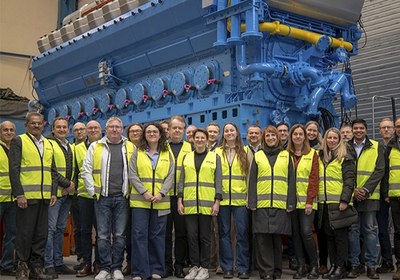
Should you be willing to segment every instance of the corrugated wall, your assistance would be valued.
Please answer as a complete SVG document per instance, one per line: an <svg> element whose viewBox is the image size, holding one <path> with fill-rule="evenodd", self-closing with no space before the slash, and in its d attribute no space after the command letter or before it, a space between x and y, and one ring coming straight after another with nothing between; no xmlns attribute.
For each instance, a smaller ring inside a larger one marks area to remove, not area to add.
<svg viewBox="0 0 400 280"><path fill-rule="evenodd" d="M365 0L364 6L362 12L362 19L366 32L359 42L360 49L363 45L367 37L366 46L360 50L358 56L354 57L351 62L354 76L354 82L357 96L359 101L357 107L357 111L358 117L366 119L369 125L369 136L373 138L373 123L375 117L375 138L380 139L378 128L379 122L383 117L392 117L392 107L390 98L396 98L396 108L397 116L400 116L400 8L400 0ZM356 118L356 111L352 109L352 119ZM374 105L375 113L373 115L373 103L372 98L376 96Z"/></svg>

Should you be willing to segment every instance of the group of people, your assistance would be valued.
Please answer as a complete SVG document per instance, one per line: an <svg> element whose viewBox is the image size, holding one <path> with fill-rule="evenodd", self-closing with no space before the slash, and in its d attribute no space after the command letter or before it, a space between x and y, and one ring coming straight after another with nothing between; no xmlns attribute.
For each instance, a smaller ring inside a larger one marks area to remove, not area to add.
<svg viewBox="0 0 400 280"><path fill-rule="evenodd" d="M262 129L256 125L249 126L247 133L248 145L244 145L240 131L235 123L227 122L222 128L216 123L211 123L205 128L187 126L183 116L174 116L168 121L128 125L124 136L124 124L117 116L107 119L103 138L101 125L93 119L86 124L79 122L72 127L75 143L68 142L69 120L59 116L52 122L52 134L43 137L44 119L39 113L29 112L26 118L26 133L15 137L15 125L7 121L0 124L1 137L0 162L0 213L5 225L0 275L12 275L15 266L17 279L55 279L60 274L76 274L77 278L94 274L96 280L120 280L129 275L135 280L173 276L190 280L205 280L209 278L209 267L220 268L224 278L248 279L252 270L257 269L261 279L279 279L282 275L282 245L284 236L288 236L288 256L295 264L293 278L326 279L356 278L365 272L370 279L379 279L379 274L394 271L389 232L389 210L393 216L395 258L400 264L400 119L380 121L381 143L368 138L366 120L358 119L340 129L329 128L322 137L318 122L311 121L304 125L296 124L291 127L284 123ZM73 218L78 264L71 269L64 264L62 255L63 235L69 213ZM400 265L392 278L400 280ZM378 268L379 246L382 261ZM313 228L318 236L316 241L313 236ZM125 251L127 266L123 268ZM13 261L14 243L16 256ZM92 241L93 228L96 234Z"/></svg>

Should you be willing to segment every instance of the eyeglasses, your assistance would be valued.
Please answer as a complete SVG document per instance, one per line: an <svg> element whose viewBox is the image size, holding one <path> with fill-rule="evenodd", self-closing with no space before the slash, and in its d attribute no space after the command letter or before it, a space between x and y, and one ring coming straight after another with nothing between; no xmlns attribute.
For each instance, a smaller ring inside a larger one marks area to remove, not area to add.
<svg viewBox="0 0 400 280"><path fill-rule="evenodd" d="M389 129L393 129L393 126L382 126L384 127L380 127L380 129L384 130ZM400 127L400 126L399 125L399 127ZM396 128L397 128L397 127L396 126Z"/></svg>
<svg viewBox="0 0 400 280"><path fill-rule="evenodd" d="M110 125L112 126L107 126L107 128L112 129L117 129L115 130L122 129L122 127L117 125Z"/></svg>
<svg viewBox="0 0 400 280"><path fill-rule="evenodd" d="M75 132L80 132L85 130L87 128L77 128L72 130Z"/></svg>
<svg viewBox="0 0 400 280"><path fill-rule="evenodd" d="M159 134L159 131L157 130L148 130L147 129L146 134L150 135L151 134Z"/></svg>

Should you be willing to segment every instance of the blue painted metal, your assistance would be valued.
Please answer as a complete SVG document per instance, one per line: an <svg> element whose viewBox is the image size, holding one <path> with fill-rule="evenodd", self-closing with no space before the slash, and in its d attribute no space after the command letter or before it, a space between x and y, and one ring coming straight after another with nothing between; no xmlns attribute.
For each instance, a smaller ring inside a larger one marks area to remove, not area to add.
<svg viewBox="0 0 400 280"><path fill-rule="evenodd" d="M176 114L183 115L189 123L202 127L213 121L223 124L228 121L233 121L240 127L243 137L249 125L256 124L263 126L284 121L292 124L313 119L322 120L321 110L327 110L338 120L332 104L339 94L344 108L349 109L357 103L351 80L351 71L342 72L336 69L339 63L348 62L350 57L358 53L357 42L361 35L356 22L351 26L341 26L269 7L265 0L216 0L214 5L202 8L202 0L152 0L142 6L101 25L35 57L31 67L36 79L35 88L45 109L45 115L50 124L56 116L68 116L73 121L87 121L95 118L103 125L110 116L115 115L120 117L126 125L132 122L146 122L164 119ZM304 41L260 31L258 22L271 22L276 20L287 25L323 34L315 45ZM353 50L347 51L343 48L331 49L329 36L343 39L353 44ZM241 31L241 24L246 24L245 32Z"/></svg>

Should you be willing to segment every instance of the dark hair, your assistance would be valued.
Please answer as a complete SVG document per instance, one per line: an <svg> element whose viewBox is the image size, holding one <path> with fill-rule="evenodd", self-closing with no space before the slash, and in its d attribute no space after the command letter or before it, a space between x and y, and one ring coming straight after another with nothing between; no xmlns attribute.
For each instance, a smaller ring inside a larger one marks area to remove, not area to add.
<svg viewBox="0 0 400 280"><path fill-rule="evenodd" d="M295 130L299 128L303 131L305 139L304 137L304 140L302 150L302 154L305 155L309 153L311 149L310 146L309 140L308 139L306 130L304 126L300 124L294 124L290 130L289 135L288 145L287 150L288 150L290 154L294 155L295 153L295 149L292 137L294 133Z"/></svg>
<svg viewBox="0 0 400 280"><path fill-rule="evenodd" d="M206 136L206 140L208 140L209 136L208 132L206 132L208 131L202 128L198 128L194 130L192 136L194 140L194 138L196 133L200 132L205 134Z"/></svg>
<svg viewBox="0 0 400 280"><path fill-rule="evenodd" d="M68 120L64 117L56 117L53 121L52 125L52 129L54 129L55 123L60 120L66 121L67 122L67 126L69 129L69 124Z"/></svg>
<svg viewBox="0 0 400 280"><path fill-rule="evenodd" d="M281 122L275 125L276 129L277 128L282 125L285 125L288 129L289 131L289 125L285 122Z"/></svg>
<svg viewBox="0 0 400 280"><path fill-rule="evenodd" d="M208 128L210 126L214 126L218 127L219 130L220 128L220 127L218 123L216 122L212 122L208 124L207 127Z"/></svg>
<svg viewBox="0 0 400 280"><path fill-rule="evenodd" d="M143 132L141 137L140 140L139 148L143 150L145 150L149 147L146 138L146 132L147 128L151 125L155 126L158 130L160 135L160 139L158 140L158 144L157 148L159 152L162 151L168 151L167 138L162 127L160 123L156 122L146 124L143 128Z"/></svg>
<svg viewBox="0 0 400 280"><path fill-rule="evenodd" d="M44 116L42 114L35 112L28 112L26 115L25 125L27 125L32 117L39 117L43 120L41 121L44 121Z"/></svg>
<svg viewBox="0 0 400 280"><path fill-rule="evenodd" d="M136 123L138 122L134 123L133 123L127 126L126 131L126 135L128 139L129 140L130 140L129 137L129 131L131 127L135 126L139 126L142 130L143 133L143 125L140 123Z"/></svg>
<svg viewBox="0 0 400 280"><path fill-rule="evenodd" d="M367 128L367 122L363 119L357 119L353 120L353 121L351 125L352 127L353 128L355 124L362 124L367 130L368 126Z"/></svg>

